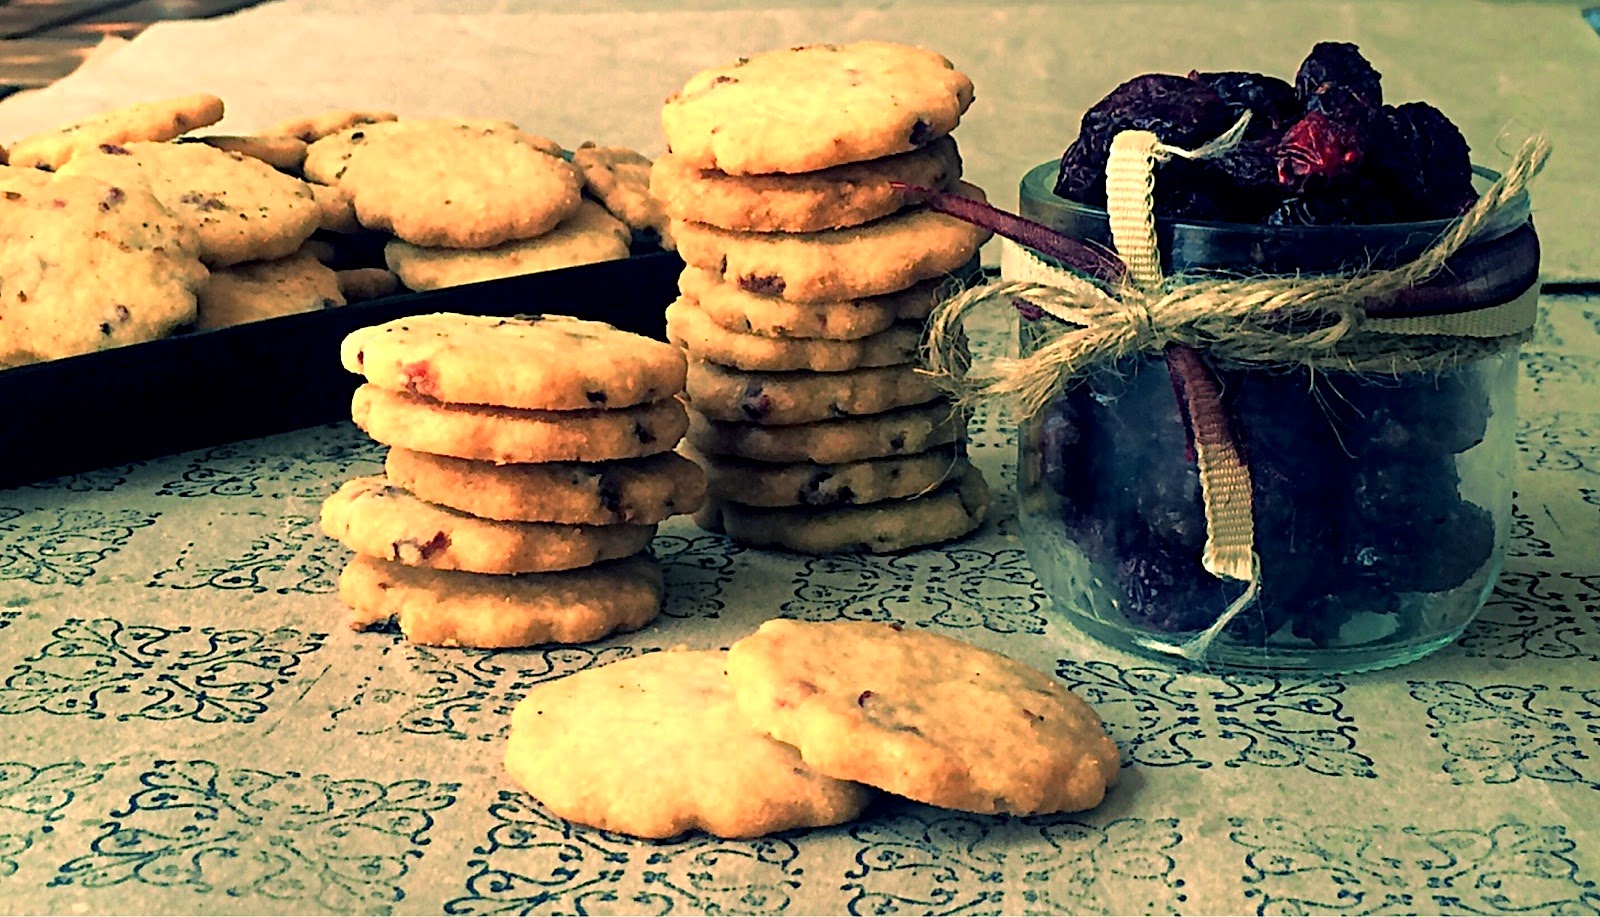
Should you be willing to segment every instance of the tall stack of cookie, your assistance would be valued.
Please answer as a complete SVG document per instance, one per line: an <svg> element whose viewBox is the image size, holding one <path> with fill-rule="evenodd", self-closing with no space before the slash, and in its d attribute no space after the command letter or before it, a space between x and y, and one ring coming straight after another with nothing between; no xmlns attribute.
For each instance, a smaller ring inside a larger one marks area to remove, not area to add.
<svg viewBox="0 0 1600 917"><path fill-rule="evenodd" d="M955 274L970 266L987 232L925 208L900 183L982 198L980 189L960 181L961 159L951 132L973 100L973 84L943 56L917 47L866 40L854 44L804 46L761 54L697 74L664 104L662 120L670 151L653 165L650 188L666 210L684 262L679 298L667 311L668 337L689 353L687 396L692 410L688 452L707 469L711 497L698 522L744 543L816 553L900 550L961 537L980 525L989 502L984 480L965 460L965 419L916 368L924 322Z"/></svg>
<svg viewBox="0 0 1600 917"><path fill-rule="evenodd" d="M492 317L442 313L402 319L352 332L341 345L344 367L367 378L352 400L353 420L372 438L390 447L384 475L349 480L322 505L323 530L357 553L340 577L340 593L358 628L395 619L409 640L426 644L496 647L583 642L641 627L658 615L663 589L661 570L647 548L663 518L697 510L705 497L705 476L695 464L672 451L688 427L680 395L685 379L685 359L674 347L598 323L562 316Z"/></svg>

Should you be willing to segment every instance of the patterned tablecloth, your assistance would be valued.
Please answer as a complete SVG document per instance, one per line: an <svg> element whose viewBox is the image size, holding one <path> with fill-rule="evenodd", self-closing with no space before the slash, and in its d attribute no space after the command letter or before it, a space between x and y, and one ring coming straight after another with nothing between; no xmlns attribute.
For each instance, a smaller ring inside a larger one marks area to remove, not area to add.
<svg viewBox="0 0 1600 917"><path fill-rule="evenodd" d="M417 648L388 633L352 633L334 591L347 551L317 530L318 504L343 479L381 469L381 449L343 423L0 491L0 911L11 913L526 913L877 912L1000 913L1600 912L1600 430L1593 393L1600 373L1600 297L1554 297L1525 356L1516 519L1507 571L1487 610L1456 645L1410 667L1348 678L1187 674L1090 643L1052 616L1015 535L1011 438L987 415L975 422L975 460L998 486L995 516L977 537L947 548L892 556L811 558L743 549L676 519L653 542L670 584L663 618L643 632L589 646L498 652ZM1099 809L1054 817L980 817L887 800L850 825L740 842L697 836L653 844L566 824L515 788L499 763L511 708L531 685L660 646L723 647L769 617L898 621L1004 651L1054 674L1095 703L1124 754L1123 780Z"/></svg>

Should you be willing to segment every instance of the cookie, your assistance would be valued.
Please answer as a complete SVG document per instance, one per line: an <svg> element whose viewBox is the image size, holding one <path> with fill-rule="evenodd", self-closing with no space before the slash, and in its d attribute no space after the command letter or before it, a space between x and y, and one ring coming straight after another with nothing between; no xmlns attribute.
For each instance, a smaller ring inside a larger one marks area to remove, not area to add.
<svg viewBox="0 0 1600 917"><path fill-rule="evenodd" d="M308 184L319 211L319 228L327 231L348 234L359 232L362 228L355 212L354 200L348 191L338 186Z"/></svg>
<svg viewBox="0 0 1600 917"><path fill-rule="evenodd" d="M904 364L917 359L923 328L918 324L902 323L871 336L854 340L840 341L822 339L774 338L734 332L715 324L690 300L681 297L665 309L667 339L696 358L747 371L784 371L837 372L857 368Z"/></svg>
<svg viewBox="0 0 1600 917"><path fill-rule="evenodd" d="M894 156L804 173L730 176L719 171L692 167L677 155L663 155L653 165L650 176L650 190L667 216L675 220L702 222L722 229L757 232L810 232L858 225L888 215L920 201L912 192L890 186L892 182L942 190L950 188L962 175L962 166L955 140L943 136L923 148Z"/></svg>
<svg viewBox="0 0 1600 917"><path fill-rule="evenodd" d="M313 115L288 119L275 123L262 131L262 135L294 138L309 144L328 136L363 125L396 121L399 117L394 113L385 111L331 110Z"/></svg>
<svg viewBox="0 0 1600 917"><path fill-rule="evenodd" d="M748 291L723 281L717 273L689 266L679 274L679 289L684 298L693 301L711 322L732 332L779 338L814 338L834 340L855 340L882 332L898 321L920 321L929 316L936 305L960 287L957 277L943 277L920 281L903 290L879 296L828 302L797 303Z"/></svg>
<svg viewBox="0 0 1600 917"><path fill-rule="evenodd" d="M335 271L340 292L348 302L359 302L389 296L400 291L401 285L398 277L388 270L381 268L351 268Z"/></svg>
<svg viewBox="0 0 1600 917"><path fill-rule="evenodd" d="M599 461L646 456L672 450L689 426L683 403L672 397L627 408L607 410L536 411L473 405L449 405L419 396L391 391L369 384L358 387L352 399L352 416L357 426L379 443L428 453L500 463L521 463L563 461Z"/></svg>
<svg viewBox="0 0 1600 917"><path fill-rule="evenodd" d="M680 255L687 264L716 272L723 280L747 291L798 302L820 302L886 294L909 287L915 282L952 273L972 259L991 233L956 218L924 208L914 208L855 227L809 233L759 233L722 230L703 223L674 222L674 234ZM956 189L966 197L981 200L985 197L977 187L962 182Z"/></svg>
<svg viewBox="0 0 1600 917"><path fill-rule="evenodd" d="M714 363L694 359L689 365L685 391L691 408L710 419L772 425L798 424L879 413L933 401L942 394L932 378L909 364L831 372L739 372Z"/></svg>
<svg viewBox="0 0 1600 917"><path fill-rule="evenodd" d="M669 221L660 201L651 192L652 161L639 152L626 147L600 146L586 143L572 152L572 161L584 178L585 190L599 200L610 213L634 231L653 233L670 243Z"/></svg>
<svg viewBox="0 0 1600 917"><path fill-rule="evenodd" d="M374 140L399 134L419 132L437 132L442 129L463 128L505 135L552 156L563 155L560 145L549 139L521 131L514 122L492 119L436 119L423 118L358 123L324 135L310 143L302 170L307 179L322 184L338 184L350 159L357 151Z"/></svg>
<svg viewBox="0 0 1600 917"><path fill-rule="evenodd" d="M696 74L662 106L662 126L670 152L692 168L713 168L729 174L810 172L842 164L885 157L919 148L952 131L973 100L973 83L940 54L912 46L882 41L863 41L847 44L813 44L766 52Z"/></svg>
<svg viewBox="0 0 1600 917"><path fill-rule="evenodd" d="M123 146L105 145L95 151L78 155L58 171L62 174L85 175L123 186L144 185L170 210L194 226L200 240L202 261L215 267L255 260L272 260L294 254L318 227L321 219L319 208L307 183L280 172L260 160L197 143L134 142Z"/></svg>
<svg viewBox="0 0 1600 917"><path fill-rule="evenodd" d="M204 136L179 138L179 142L198 142L226 151L235 152L261 161L281 171L296 172L302 167L308 146L305 141L293 137L277 136L228 135L206 135Z"/></svg>
<svg viewBox="0 0 1600 917"><path fill-rule="evenodd" d="M354 331L343 339L340 355L343 366L381 388L412 393L445 402L543 410L560 410L628 407L669 397L683 390L687 360L674 346L597 322L557 315L503 317L435 313L404 318Z"/></svg>
<svg viewBox="0 0 1600 917"><path fill-rule="evenodd" d="M929 546L962 537L977 529L986 517L990 494L980 471L968 465L960 478L928 493L909 498L827 508L803 507L757 508L733 501L709 500L706 507L719 518L708 529L723 532L736 541L750 546L780 548L807 554L824 554L857 552L888 553Z"/></svg>
<svg viewBox="0 0 1600 917"><path fill-rule="evenodd" d="M676 650L643 654L534 685L513 711L505 764L512 779L557 816L605 830L649 838L669 838L697 829L722 837L753 837L794 828L836 824L854 818L868 804L870 791L860 785L821 777L793 748L753 730L740 715L724 674L724 652Z"/></svg>
<svg viewBox="0 0 1600 917"><path fill-rule="evenodd" d="M504 576L428 569L357 555L350 560L339 578L339 598L352 609L351 628L362 629L395 621L409 642L433 646L511 648L590 642L614 633L638 630L658 615L663 591L661 566L647 553L568 571Z"/></svg>
<svg viewBox="0 0 1600 917"><path fill-rule="evenodd" d="M669 452L638 459L593 463L553 462L497 465L391 447L386 458L386 473L390 482L428 501L481 517L511 521L535 521L596 524L657 523L673 515L691 513L701 507L706 495L705 473L691 459Z"/></svg>
<svg viewBox="0 0 1600 917"><path fill-rule="evenodd" d="M288 257L269 261L247 262L213 270L198 296L196 329L212 329L343 305L347 302L341 291L337 275L308 252L299 252Z"/></svg>
<svg viewBox="0 0 1600 917"><path fill-rule="evenodd" d="M197 295L209 274L199 260L199 242L192 227L168 211L149 191L137 186L125 187L82 176L61 176L33 169L0 167L0 358L0 368L82 354L161 338L194 321Z"/></svg>
<svg viewBox="0 0 1600 917"><path fill-rule="evenodd" d="M708 501L723 503L734 500L747 506L761 507L858 505L921 496L964 474L969 464L958 447L942 447L915 454L835 464L800 463L782 464L747 461L729 457L706 458L686 444L679 449L702 465L706 473Z"/></svg>
<svg viewBox="0 0 1600 917"><path fill-rule="evenodd" d="M412 566L490 574L510 574L567 570L632 555L645 549L655 534L656 526L627 524L599 526L509 522L482 519L426 502L389 483L383 476L366 476L347 481L322 504L320 520L324 533L361 555Z"/></svg>
<svg viewBox="0 0 1600 917"><path fill-rule="evenodd" d="M528 239L515 240L484 249L421 247L402 240L389 241L384 248L385 262L409 290L424 291L590 263L627 258L630 254L631 230L598 203L584 199L576 211L550 232Z"/></svg>
<svg viewBox="0 0 1600 917"><path fill-rule="evenodd" d="M695 449L711 457L727 456L779 463L809 462L832 464L896 455L906 455L957 442L964 438L966 417L944 400L869 416L784 426L769 426L711 421L692 411L687 438Z"/></svg>
<svg viewBox="0 0 1600 917"><path fill-rule="evenodd" d="M923 803L977 813L1028 815L1084 810L1098 805L1119 775L1119 753L1093 708L1050 676L1008 657L926 630L872 622L838 621L819 623L774 619L732 645L726 656L728 678L740 709L760 730L798 747L806 762L831 776L863 782Z"/></svg>
<svg viewBox="0 0 1600 917"><path fill-rule="evenodd" d="M220 98L207 92L138 103L114 109L66 126L19 140L8 150L10 166L58 169L76 155L95 151L103 145L122 145L137 141L167 141L198 128L214 124L222 119L225 106Z"/></svg>
<svg viewBox="0 0 1600 917"><path fill-rule="evenodd" d="M388 232L415 245L431 247L483 248L547 233L578 210L582 180L572 165L523 141L516 132L449 124L429 129L416 128L373 134L352 151L337 182L352 195L358 220L364 228Z"/></svg>

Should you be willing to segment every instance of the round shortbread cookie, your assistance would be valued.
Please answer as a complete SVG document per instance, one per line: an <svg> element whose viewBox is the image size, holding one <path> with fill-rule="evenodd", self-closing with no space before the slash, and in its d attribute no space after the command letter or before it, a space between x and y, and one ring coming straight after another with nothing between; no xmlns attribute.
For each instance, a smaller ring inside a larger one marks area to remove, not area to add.
<svg viewBox="0 0 1600 917"><path fill-rule="evenodd" d="M803 507L758 508L731 501L710 500L701 514L713 519L707 529L723 532L736 541L750 546L780 548L808 554L824 554L857 552L888 553L930 546L965 536L981 526L989 506L989 491L980 471L968 465L960 478L922 496L827 508Z"/></svg>
<svg viewBox="0 0 1600 917"><path fill-rule="evenodd" d="M393 131L369 138L350 157L337 184L351 193L359 222L368 229L385 231L418 246L480 249L548 233L577 210L581 200L582 178L572 165L529 144L513 133L462 126L443 126L437 129Z"/></svg>
<svg viewBox="0 0 1600 917"><path fill-rule="evenodd" d="M953 217L924 208L912 208L859 226L808 233L761 233L729 231L694 222L674 222L674 234L681 257L687 264L716 272L723 281L745 290L797 302L836 301L884 294L905 289L918 281L951 273L966 264L990 236L989 231ZM961 182L956 189L968 198L983 200L984 194L974 186Z"/></svg>
<svg viewBox="0 0 1600 917"><path fill-rule="evenodd" d="M714 363L691 360L685 388L690 407L711 420L776 425L805 423L879 413L933 401L942 394L932 377L907 364L826 373L806 372L738 372Z"/></svg>
<svg viewBox="0 0 1600 917"><path fill-rule="evenodd" d="M657 523L673 515L693 513L703 504L706 493L705 474L694 461L672 452L636 459L594 463L552 462L499 465L391 448L385 461L388 480L428 501L484 518L507 520L596 524Z"/></svg>
<svg viewBox="0 0 1600 917"><path fill-rule="evenodd" d="M597 202L584 199L575 212L550 231L532 238L513 240L489 248L475 249L424 247L396 239L385 244L384 255L387 265L410 290L425 291L597 262L629 257L632 231Z"/></svg>
<svg viewBox="0 0 1600 917"><path fill-rule="evenodd" d="M871 336L850 340L831 340L816 338L774 338L731 331L713 322L690 300L681 296L665 310L667 338L697 359L748 371L804 371L830 373L860 368L906 364L917 359L923 331L921 324L900 323Z"/></svg>
<svg viewBox="0 0 1600 917"><path fill-rule="evenodd" d="M891 181L940 190L949 189L962 175L961 160L954 139L945 136L921 149L881 159L838 166L815 172L734 176L689 165L679 156L665 154L654 163L650 176L650 189L669 218L682 221L695 221L730 230L761 232L809 232L858 225L890 214L920 201L913 193L891 186Z"/></svg>
<svg viewBox="0 0 1600 917"><path fill-rule="evenodd" d="M225 106L220 98L207 92L137 103L107 111L72 124L16 141L8 150L8 161L13 167L58 169L78 154L96 151L103 145L120 145L137 141L168 141L197 128L213 125L222 119Z"/></svg>
<svg viewBox="0 0 1600 917"><path fill-rule="evenodd" d="M672 450L688 428L688 416L683 404L674 397L627 408L583 411L538 411L443 403L366 384L358 387L352 398L352 417L357 426L379 443L434 454L506 464L563 461L602 461L647 456Z"/></svg>
<svg viewBox="0 0 1600 917"><path fill-rule="evenodd" d="M858 621L806 622L775 618L732 645L727 654L727 673L740 710L764 732L798 747L807 762L826 774L870 784L927 804L979 813L1028 815L1083 810L1098 805L1119 776L1119 754L1096 712L1081 698L1044 673L1005 656L922 629Z"/></svg>
<svg viewBox="0 0 1600 917"><path fill-rule="evenodd" d="M382 268L365 267L339 270L335 272L341 294L350 302L359 302L388 296L399 292L401 288L399 280L392 272Z"/></svg>
<svg viewBox="0 0 1600 917"><path fill-rule="evenodd" d="M412 566L490 574L509 574L568 570L635 554L645 549L655 534L656 526L626 524L601 526L508 522L482 519L424 501L390 483L381 475L348 480L322 504L320 519L322 531L359 554Z"/></svg>
<svg viewBox="0 0 1600 917"><path fill-rule="evenodd" d="M425 569L356 554L339 578L339 598L352 609L351 628L360 629L395 621L411 643L438 646L489 648L512 648L590 642L614 633L638 630L659 614L664 582L659 563L647 553L563 572L496 575Z"/></svg>
<svg viewBox="0 0 1600 917"><path fill-rule="evenodd" d="M910 45L868 40L845 44L813 44L765 52L695 74L662 105L662 124L669 151L694 168L715 168L730 174L810 172L845 163L875 159L916 149L952 131L973 100L973 83L940 54Z"/></svg>
<svg viewBox="0 0 1600 917"><path fill-rule="evenodd" d="M196 329L212 329L338 306L346 304L337 274L317 260L313 254L302 250L287 257L268 261L245 262L213 270L198 297Z"/></svg>
<svg viewBox="0 0 1600 917"><path fill-rule="evenodd" d="M178 138L179 142L199 142L226 151L235 152L261 161L281 171L297 172L305 159L308 143L295 137L277 136L226 135L214 134L210 135Z"/></svg>
<svg viewBox="0 0 1600 917"><path fill-rule="evenodd" d="M712 421L691 410L687 438L694 448L708 456L729 456L776 463L812 462L819 464L834 464L888 456L913 454L960 441L965 436L966 415L942 400L928 404L860 417L784 426L774 426Z"/></svg>
<svg viewBox="0 0 1600 917"><path fill-rule="evenodd" d="M650 838L670 838L695 829L723 837L753 837L788 829L836 824L858 816L870 799L870 791L860 785L823 777L806 764L795 749L753 730L739 712L724 673L724 652L676 650L639 655L533 686L513 711L505 763L511 778L557 816L606 830Z"/></svg>
<svg viewBox="0 0 1600 917"><path fill-rule="evenodd" d="M808 462L785 464L754 462L728 457L707 458L698 454L686 443L679 448L704 468L708 486L708 499L720 502L734 501L756 507L859 505L923 495L964 474L969 463L957 447L942 447L921 453L827 465Z"/></svg>
<svg viewBox="0 0 1600 917"><path fill-rule="evenodd" d="M465 128L488 133L497 133L512 137L552 156L561 156L561 146L548 139L523 132L513 122L493 119L407 119L403 121L390 119L386 121L358 122L322 135L310 142L302 171L308 180L327 185L337 184L343 176L350 159L361 149L375 139L405 133L438 131L445 128Z"/></svg>
<svg viewBox="0 0 1600 917"><path fill-rule="evenodd" d="M652 161L635 150L626 147L600 146L586 143L572 152L572 162L583 175L586 190L599 200L609 212L633 230L654 232L669 242L669 221L660 201L650 192Z"/></svg>
<svg viewBox="0 0 1600 917"><path fill-rule="evenodd" d="M694 302L712 322L730 331L767 337L842 340L854 340L882 332L898 321L921 321L958 286L959 280L952 275L920 281L903 290L879 296L829 302L795 303L780 298L753 293L723 281L716 272L688 266L679 275L679 290L683 297Z"/></svg>
<svg viewBox="0 0 1600 917"><path fill-rule="evenodd" d="M0 368L48 360L158 339L195 320L197 295L209 274L199 260L199 242L192 227L171 213L144 188L115 186L86 176L63 176L34 169L0 167L0 344Z"/></svg>
<svg viewBox="0 0 1600 917"><path fill-rule="evenodd" d="M342 366L380 388L407 392L454 404L480 404L535 410L569 410L628 407L669 397L683 390L687 360L675 346L600 323L557 315L504 317L434 313L404 318L356 330L344 338L340 353Z"/></svg>
<svg viewBox="0 0 1600 917"><path fill-rule="evenodd" d="M386 111L330 110L316 115L287 119L270 126L262 131L263 135L293 138L309 144L328 136L363 125L398 121L396 113Z"/></svg>
<svg viewBox="0 0 1600 917"><path fill-rule="evenodd" d="M58 173L88 175L120 186L146 186L168 209L194 226L200 239L202 260L213 267L249 261L283 258L297 251L321 224L321 210L307 184L255 158L200 143L135 142L122 146L107 145L77 156L61 167Z"/></svg>

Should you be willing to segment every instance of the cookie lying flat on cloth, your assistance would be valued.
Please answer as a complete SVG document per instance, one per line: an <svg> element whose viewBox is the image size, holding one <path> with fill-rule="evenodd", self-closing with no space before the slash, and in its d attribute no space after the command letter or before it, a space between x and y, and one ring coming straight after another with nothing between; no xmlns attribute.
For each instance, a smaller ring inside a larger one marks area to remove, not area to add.
<svg viewBox="0 0 1600 917"><path fill-rule="evenodd" d="M866 783L927 804L980 813L1040 814L1088 809L1098 804L1119 774L1119 754L1090 705L1048 676L1005 656L926 631L868 622L769 620L755 633L733 643L727 654L727 674L740 710L759 729L798 748L806 763L833 777Z"/></svg>
<svg viewBox="0 0 1600 917"><path fill-rule="evenodd" d="M627 407L666 398L683 389L687 359L672 345L619 330L606 324L563 316L524 315L511 318L438 313L392 321L353 332L341 343L341 364L379 388L419 395L445 402L553 411Z"/></svg>
<svg viewBox="0 0 1600 917"><path fill-rule="evenodd" d="M494 648L525 647L548 643L582 643L641 628L658 615L664 582L659 564L647 553L567 571L508 576L434 570L358 555L348 563L339 580L339 598L354 610L351 627L361 629L395 620L408 641L425 645Z"/></svg>
<svg viewBox="0 0 1600 917"><path fill-rule="evenodd" d="M881 41L862 41L849 44L815 44L765 52L695 74L662 107L662 125L669 149L691 167L717 169L730 174L809 172L840 164L878 158L913 150L951 132L973 100L973 83L940 54L913 46Z"/></svg>
<svg viewBox="0 0 1600 917"><path fill-rule="evenodd" d="M866 787L821 776L791 747L757 732L741 717L724 673L725 654L718 651L666 651L634 657L535 685L514 710L505 763L512 778L557 816L608 830L649 838L669 838L697 828L722 837L752 837L794 828L837 824L857 816L870 798Z"/></svg>

